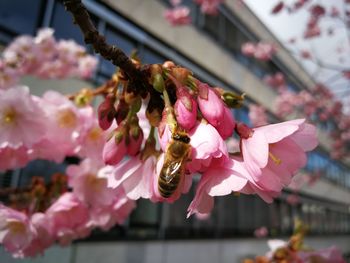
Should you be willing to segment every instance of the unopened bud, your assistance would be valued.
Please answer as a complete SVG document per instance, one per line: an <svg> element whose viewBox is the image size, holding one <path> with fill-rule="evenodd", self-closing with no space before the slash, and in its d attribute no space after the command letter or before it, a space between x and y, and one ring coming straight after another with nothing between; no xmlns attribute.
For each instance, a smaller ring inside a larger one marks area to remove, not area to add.
<svg viewBox="0 0 350 263"><path fill-rule="evenodd" d="M158 108L155 108L151 111L150 112L147 108L146 115L146 116L151 125L152 126L154 127L158 127L161 120L161 113Z"/></svg>
<svg viewBox="0 0 350 263"><path fill-rule="evenodd" d="M158 64L153 64L151 65L150 66L150 70L151 76L155 76L157 74L162 74L162 66Z"/></svg>
<svg viewBox="0 0 350 263"><path fill-rule="evenodd" d="M98 110L98 114L99 126L104 130L108 129L111 125L116 114L116 111L114 107L115 97L112 95L108 95L103 102L99 105Z"/></svg>
<svg viewBox="0 0 350 263"><path fill-rule="evenodd" d="M114 135L114 139L117 146L123 139L125 131L124 129L117 129L119 130L115 131Z"/></svg>
<svg viewBox="0 0 350 263"><path fill-rule="evenodd" d="M129 133L130 137L131 137L136 140L140 135L142 131L141 130L139 126L134 126L130 128Z"/></svg>
<svg viewBox="0 0 350 263"><path fill-rule="evenodd" d="M142 104L142 100L140 96L137 96L134 101L132 105L131 103L131 107L130 110L131 110L133 114L135 114L140 111Z"/></svg>
<svg viewBox="0 0 350 263"><path fill-rule="evenodd" d="M124 95L124 99L126 103L130 105L133 104L134 100L138 97L136 96L135 96L134 92L125 92Z"/></svg>
<svg viewBox="0 0 350 263"><path fill-rule="evenodd" d="M173 67L171 71L171 75L182 84L185 84L187 79L190 74L190 71L188 69L180 67Z"/></svg>
<svg viewBox="0 0 350 263"><path fill-rule="evenodd" d="M165 61L162 66L162 67L166 69L170 69L174 67L175 67L175 66L174 62L170 61Z"/></svg>
<svg viewBox="0 0 350 263"><path fill-rule="evenodd" d="M161 93L164 91L165 87L164 79L163 78L161 74L158 73L154 75L153 82L153 86L155 90Z"/></svg>
<svg viewBox="0 0 350 263"><path fill-rule="evenodd" d="M129 111L129 107L128 106L124 100L125 99L120 99L116 109L116 113L115 118L117 122L118 125L126 118Z"/></svg>

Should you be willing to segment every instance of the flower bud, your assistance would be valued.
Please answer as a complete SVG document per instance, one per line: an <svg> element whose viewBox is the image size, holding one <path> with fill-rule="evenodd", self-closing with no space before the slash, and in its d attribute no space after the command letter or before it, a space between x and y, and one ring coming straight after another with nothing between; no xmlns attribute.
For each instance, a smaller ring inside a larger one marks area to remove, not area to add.
<svg viewBox="0 0 350 263"><path fill-rule="evenodd" d="M237 123L235 129L238 135L243 139L247 139L253 136L254 130L247 126L246 124L242 123Z"/></svg>
<svg viewBox="0 0 350 263"><path fill-rule="evenodd" d="M154 89L159 92L162 93L164 91L165 87L164 79L163 78L161 74L158 73L154 75L153 84Z"/></svg>
<svg viewBox="0 0 350 263"><path fill-rule="evenodd" d="M229 108L225 107L224 108L224 115L223 120L219 125L215 127L218 132L224 140L230 137L232 134L235 128L235 120L233 114Z"/></svg>
<svg viewBox="0 0 350 263"><path fill-rule="evenodd" d="M117 129L114 133L111 139L106 142L103 149L103 159L106 165L115 165L119 163L123 158L127 152L127 149L125 141L127 135L125 134L125 130L123 126L121 126L117 128Z"/></svg>
<svg viewBox="0 0 350 263"><path fill-rule="evenodd" d="M165 61L162 66L162 67L166 69L170 69L174 67L175 67L175 66L174 62L170 61Z"/></svg>
<svg viewBox="0 0 350 263"><path fill-rule="evenodd" d="M101 129L106 130L110 127L113 121L115 116L117 113L114 107L115 98L114 96L110 94L105 99L99 106L98 109L98 115L99 127L100 125Z"/></svg>
<svg viewBox="0 0 350 263"><path fill-rule="evenodd" d="M173 67L171 71L171 75L179 82L180 82L181 85L185 84L186 80L190 74L190 71L188 69L180 67Z"/></svg>
<svg viewBox="0 0 350 263"><path fill-rule="evenodd" d="M224 104L221 99L218 96L213 89L210 88L207 84L199 82L198 87L199 94L197 99L199 108L203 116L208 122L214 126L218 126L219 123L223 122L224 108Z"/></svg>
<svg viewBox="0 0 350 263"><path fill-rule="evenodd" d="M177 89L177 100L174 106L175 113L178 124L184 128L184 129L189 130L195 125L197 117L197 104L196 102L186 89L185 87L180 87L178 88Z"/></svg>
<svg viewBox="0 0 350 263"><path fill-rule="evenodd" d="M116 120L118 125L125 119L129 111L129 108L124 99L120 99L118 104L117 107L115 117Z"/></svg>
<svg viewBox="0 0 350 263"><path fill-rule="evenodd" d="M137 125L138 126L132 126L129 131L129 142L127 152L129 155L134 156L139 152L143 141L143 132L141 128Z"/></svg>

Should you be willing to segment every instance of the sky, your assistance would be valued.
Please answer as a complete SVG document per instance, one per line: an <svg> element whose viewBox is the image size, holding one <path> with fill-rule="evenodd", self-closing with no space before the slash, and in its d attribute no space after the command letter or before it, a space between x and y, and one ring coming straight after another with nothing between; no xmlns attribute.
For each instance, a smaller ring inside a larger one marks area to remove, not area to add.
<svg viewBox="0 0 350 263"><path fill-rule="evenodd" d="M304 29L308 19L308 7L298 12L290 14L284 9L279 14L271 15L271 9L281 0L243 0L249 7L267 26L285 46L293 52L298 54L297 50L303 49L310 50L313 56L326 63L334 65L338 67L350 69L350 32L347 32L344 27L339 21L329 18L322 19L320 24L322 32L322 36L309 40L302 39ZM347 107L346 111L349 112L350 108L350 81L342 77L339 71L325 69L321 69L314 63L296 56L297 59L312 76L318 81L326 84L332 91ZM309 6L313 3L318 3L324 6L328 11L333 5L340 10L344 10L344 0L311 0ZM329 28L334 28L334 33L331 37L326 33ZM296 44L291 44L287 42L292 38L296 38ZM285 3L290 4L297 0L284 0Z"/></svg>

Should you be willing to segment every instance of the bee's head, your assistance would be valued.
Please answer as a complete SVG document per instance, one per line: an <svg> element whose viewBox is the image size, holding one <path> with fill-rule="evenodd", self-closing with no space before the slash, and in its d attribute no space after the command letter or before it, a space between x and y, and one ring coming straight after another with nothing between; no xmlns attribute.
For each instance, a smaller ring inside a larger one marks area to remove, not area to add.
<svg viewBox="0 0 350 263"><path fill-rule="evenodd" d="M180 141L184 143L189 144L190 140L190 137L186 134L188 133L182 132L174 132L172 135L172 139L176 141Z"/></svg>

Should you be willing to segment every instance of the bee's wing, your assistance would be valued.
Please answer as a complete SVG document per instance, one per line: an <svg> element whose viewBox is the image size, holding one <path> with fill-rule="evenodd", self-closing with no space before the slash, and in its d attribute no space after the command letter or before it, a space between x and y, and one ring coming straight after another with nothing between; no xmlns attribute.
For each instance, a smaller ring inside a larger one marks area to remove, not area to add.
<svg viewBox="0 0 350 263"><path fill-rule="evenodd" d="M183 159L178 159L180 160L174 160L166 167L165 174L165 180L167 184L172 183L174 179L177 180L182 179L176 177L179 176L181 177L184 172L184 164Z"/></svg>

